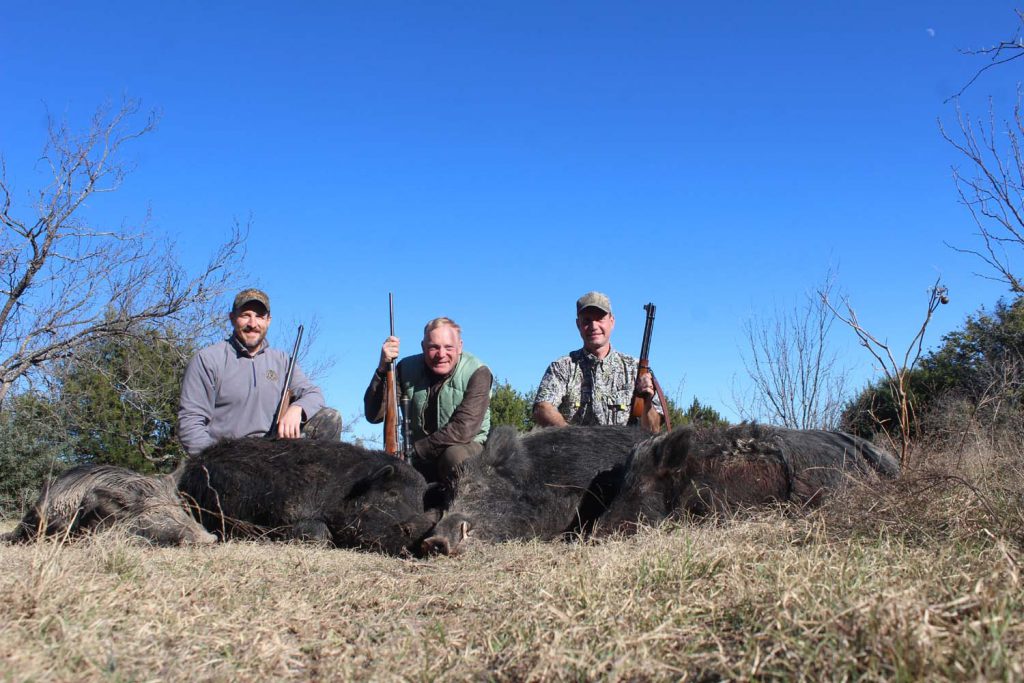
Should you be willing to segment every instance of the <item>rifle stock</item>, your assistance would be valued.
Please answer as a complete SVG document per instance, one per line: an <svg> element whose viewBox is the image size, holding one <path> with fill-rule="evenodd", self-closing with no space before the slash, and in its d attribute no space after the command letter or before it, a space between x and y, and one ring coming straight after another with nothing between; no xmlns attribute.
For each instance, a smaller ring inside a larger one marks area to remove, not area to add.
<svg viewBox="0 0 1024 683"><path fill-rule="evenodd" d="M385 439L385 452L397 456L401 454L398 443L398 423L397 390L393 361L389 366L385 379L386 404L384 425Z"/></svg>
<svg viewBox="0 0 1024 683"><path fill-rule="evenodd" d="M650 409L651 397L642 396L635 393L631 403L630 416L627 424L634 425L639 424L644 414ZM640 359L638 363L637 382L642 376L651 375L647 359Z"/></svg>

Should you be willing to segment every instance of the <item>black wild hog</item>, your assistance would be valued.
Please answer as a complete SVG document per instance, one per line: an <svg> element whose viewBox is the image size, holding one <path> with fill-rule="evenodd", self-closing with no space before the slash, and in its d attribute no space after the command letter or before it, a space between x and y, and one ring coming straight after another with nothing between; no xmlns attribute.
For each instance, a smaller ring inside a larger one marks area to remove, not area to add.
<svg viewBox="0 0 1024 683"><path fill-rule="evenodd" d="M305 539L344 547L358 547L396 554L418 550L421 539L439 518L439 513L426 510L428 483L412 466L384 453L341 442L329 443L306 439L280 440L249 438L223 441L186 460L180 469L179 489L196 502L203 525L212 532L238 538Z"/></svg>
<svg viewBox="0 0 1024 683"><path fill-rule="evenodd" d="M116 525L155 543L168 545L187 543L203 544L215 542L215 537L200 526L185 510L172 477L167 475L147 476L119 467L98 465L87 465L74 468L48 483L33 506L26 514L15 530L5 537L10 542L28 541L41 534L55 536L74 536L89 531L96 531Z"/></svg>
<svg viewBox="0 0 1024 683"><path fill-rule="evenodd" d="M470 530L474 537L488 541L535 538L550 540L568 533L587 531L591 523L602 513L621 481L623 466L633 445L651 434L636 428L608 426L572 427L539 429L520 437L512 427L498 427L492 430L482 453L468 461L458 483L452 505L423 544L424 553L454 554Z"/></svg>
<svg viewBox="0 0 1024 683"><path fill-rule="evenodd" d="M830 492L840 489L854 480L870 481L874 476L893 480L900 475L900 466L894 457L863 438L839 431L801 430L774 428L788 466L793 473L790 499L802 504L813 504Z"/></svg>
<svg viewBox="0 0 1024 683"><path fill-rule="evenodd" d="M899 467L894 458L863 439L845 433L814 430L796 430L745 423L734 427L682 427L639 444L631 453L624 480L617 496L599 523L600 532L633 530L638 522L657 523L673 515L688 514L697 516L728 511L739 507L790 501L802 504L812 504L855 479L868 480L879 476L890 478L898 477Z"/></svg>

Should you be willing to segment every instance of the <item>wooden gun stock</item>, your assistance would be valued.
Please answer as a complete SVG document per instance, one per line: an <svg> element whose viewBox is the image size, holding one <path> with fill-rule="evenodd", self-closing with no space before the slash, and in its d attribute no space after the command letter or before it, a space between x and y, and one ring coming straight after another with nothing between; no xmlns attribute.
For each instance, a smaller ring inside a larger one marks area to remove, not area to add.
<svg viewBox="0 0 1024 683"><path fill-rule="evenodd" d="M399 456L400 452L398 440L398 419L397 392L394 365L392 361L386 374L385 381L386 404L384 425L385 445L385 450L388 454Z"/></svg>
<svg viewBox="0 0 1024 683"><path fill-rule="evenodd" d="M635 393L631 403L630 416L627 424L632 425L639 424L644 414L650 409L651 397L642 396ZM638 360L637 384L641 377L651 374L647 358Z"/></svg>

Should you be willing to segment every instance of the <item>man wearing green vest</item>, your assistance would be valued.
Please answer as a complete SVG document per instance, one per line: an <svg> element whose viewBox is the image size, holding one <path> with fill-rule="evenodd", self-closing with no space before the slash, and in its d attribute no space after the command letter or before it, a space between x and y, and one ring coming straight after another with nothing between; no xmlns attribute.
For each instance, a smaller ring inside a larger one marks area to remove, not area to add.
<svg viewBox="0 0 1024 683"><path fill-rule="evenodd" d="M395 366L399 398L410 398L409 418L412 435L411 463L430 481L440 482L451 492L458 477L462 463L481 452L490 428L490 393L493 379L489 368L473 355L463 351L460 327L449 318L441 317L430 321L425 327L421 353L403 359ZM378 366L364 395L364 409L367 420L374 424L382 422L385 416L385 376L388 364L399 356L399 338L390 335L383 344Z"/></svg>

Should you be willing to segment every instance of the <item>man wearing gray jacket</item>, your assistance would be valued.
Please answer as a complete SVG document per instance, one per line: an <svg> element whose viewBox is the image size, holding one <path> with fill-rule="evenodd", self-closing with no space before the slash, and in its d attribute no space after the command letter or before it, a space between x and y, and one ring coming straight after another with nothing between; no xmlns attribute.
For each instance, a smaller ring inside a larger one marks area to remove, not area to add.
<svg viewBox="0 0 1024 683"><path fill-rule="evenodd" d="M234 333L227 339L200 350L189 363L184 374L178 412L178 437L189 455L196 454L221 439L266 435L271 428L282 392L288 365L288 354L268 346L266 335L271 321L269 297L259 289L245 289L235 297L229 317ZM311 438L336 441L340 439L341 417L335 409L324 407L323 393L305 375L296 362L289 387L293 400L279 423L276 436L280 438Z"/></svg>

